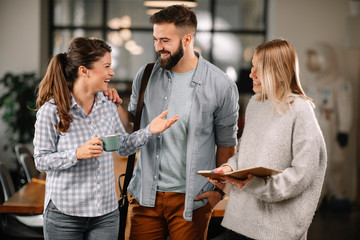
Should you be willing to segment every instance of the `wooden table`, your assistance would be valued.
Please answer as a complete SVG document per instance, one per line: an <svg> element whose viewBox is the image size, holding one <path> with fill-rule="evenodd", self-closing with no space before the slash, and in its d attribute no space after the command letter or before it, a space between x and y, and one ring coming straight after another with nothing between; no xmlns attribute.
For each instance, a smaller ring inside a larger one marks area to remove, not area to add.
<svg viewBox="0 0 360 240"><path fill-rule="evenodd" d="M30 213L39 214L43 213L44 202L45 194L45 174L42 173L38 178L33 178L31 182L26 184L10 198L0 206L0 212L23 213ZM120 156L116 153L113 154L114 162L114 169L116 190L118 199L119 199L120 193L117 182L118 176L123 173L125 173L126 167L127 157ZM227 198L226 198L217 204L213 210L212 217L223 217L227 201ZM121 183L123 185L123 177Z"/></svg>
<svg viewBox="0 0 360 240"><path fill-rule="evenodd" d="M217 203L217 204L214 208L212 213L212 217L223 217L225 212L226 205L228 200L228 199L227 195L224 199Z"/></svg>
<svg viewBox="0 0 360 240"><path fill-rule="evenodd" d="M45 192L45 184L44 180L34 179L29 183L25 184L24 186L5 202L0 206L0 212L21 213L28 213L39 214L43 213L44 202Z"/></svg>

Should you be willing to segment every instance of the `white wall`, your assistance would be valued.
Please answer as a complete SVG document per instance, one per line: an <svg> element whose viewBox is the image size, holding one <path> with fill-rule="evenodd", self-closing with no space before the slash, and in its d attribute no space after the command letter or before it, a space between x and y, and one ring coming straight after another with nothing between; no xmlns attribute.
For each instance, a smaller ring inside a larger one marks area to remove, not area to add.
<svg viewBox="0 0 360 240"><path fill-rule="evenodd" d="M304 0L300 1L294 0L270 0L270 5L275 5L275 7L271 6L270 21L271 23L269 35L269 39L280 37L287 39L294 45L297 50L299 57L301 73L301 78L305 81L310 78L310 74L305 66L306 53L306 49L316 42L321 41L325 41L336 47L339 59L346 59L346 54L344 54L345 46L345 20L349 13L348 0ZM344 61L339 61L343 66L344 69Z"/></svg>
<svg viewBox="0 0 360 240"><path fill-rule="evenodd" d="M340 70L344 77L352 83L354 95L358 95L359 83L360 78L359 73L359 50L350 49L346 49L345 44L345 18L350 15L348 0L269 0L269 7L270 11L269 16L269 39L278 38L284 38L290 41L296 49L299 56L300 70L301 81L306 84L311 79L311 75L305 66L306 58L306 49L310 47L314 43L320 41L324 41L330 44L336 49L340 66ZM357 138L358 132L357 127L359 120L357 115L354 118L353 130L351 134L348 149L348 159L345 168L346 176L344 188L346 189L350 198L354 200L356 193L356 169L358 158L357 149L359 145ZM354 96L355 105L354 108L355 115L357 114L359 107L357 96Z"/></svg>
<svg viewBox="0 0 360 240"><path fill-rule="evenodd" d="M39 72L40 64L40 4L41 0L0 0L0 30L1 34L0 55L0 77L3 77L6 72L11 72L17 74L28 72ZM3 146L7 139L5 132L6 126L0 119L0 159L6 162L9 168L13 168L14 164L11 159L15 157L11 151L4 152ZM0 87L0 93L2 90Z"/></svg>
<svg viewBox="0 0 360 240"><path fill-rule="evenodd" d="M4 72L10 71L17 73L39 71L40 53L40 0L1 0L0 5L0 29L1 35L0 54L0 76L3 76Z"/></svg>

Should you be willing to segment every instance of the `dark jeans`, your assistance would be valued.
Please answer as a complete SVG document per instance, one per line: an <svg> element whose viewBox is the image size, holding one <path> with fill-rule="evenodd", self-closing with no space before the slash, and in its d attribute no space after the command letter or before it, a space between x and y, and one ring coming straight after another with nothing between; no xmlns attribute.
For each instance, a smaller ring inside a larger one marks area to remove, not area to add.
<svg viewBox="0 0 360 240"><path fill-rule="evenodd" d="M230 230L227 230L226 234L227 240L255 240L251 238L249 238L243 235Z"/></svg>
<svg viewBox="0 0 360 240"><path fill-rule="evenodd" d="M113 240L118 238L119 224L119 211L117 210L105 215L98 217L81 217L71 216L61 213L51 201L50 202L44 214L44 238L52 240L99 240L97 239L106 240Z"/></svg>

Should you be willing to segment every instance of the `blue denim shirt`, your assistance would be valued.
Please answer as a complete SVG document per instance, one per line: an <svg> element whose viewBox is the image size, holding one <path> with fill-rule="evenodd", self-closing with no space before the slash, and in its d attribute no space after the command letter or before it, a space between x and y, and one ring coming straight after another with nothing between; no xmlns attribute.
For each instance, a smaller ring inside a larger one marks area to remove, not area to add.
<svg viewBox="0 0 360 240"><path fill-rule="evenodd" d="M190 113L186 159L186 186L185 209L183 215L186 220L191 221L193 210L201 207L208 203L206 199L195 201L196 196L213 189L213 185L205 178L195 173L199 170L212 169L216 168L216 146L221 147L228 147L235 146L237 142L236 133L237 135L238 103L238 92L236 84L223 72L211 63L202 58L200 54L196 53L199 58L198 64L192 81L195 87L195 94ZM160 133L152 138L141 148L134 171L133 176L128 188L129 191L142 206L154 207L156 195L159 170L159 163L162 152L162 134ZM140 126L141 127L148 125L150 121L162 112L167 109L168 105L169 95L171 94L172 82L170 71L162 69L156 61L144 96L144 104ZM128 110L135 116L141 80L145 66L143 66L137 74L134 80L132 88L132 93Z"/></svg>

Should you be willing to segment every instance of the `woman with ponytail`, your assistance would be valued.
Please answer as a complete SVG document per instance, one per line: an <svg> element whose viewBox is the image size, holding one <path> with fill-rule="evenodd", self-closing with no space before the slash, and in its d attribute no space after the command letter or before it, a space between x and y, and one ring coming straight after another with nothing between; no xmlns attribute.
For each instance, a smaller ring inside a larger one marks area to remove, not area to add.
<svg viewBox="0 0 360 240"><path fill-rule="evenodd" d="M35 125L34 148L35 163L38 170L46 173L46 190L44 206L44 239L117 239L119 222L119 215L117 197L115 190L114 174L112 153L103 151L101 136L118 134L120 146L118 153L122 155L128 155L133 153L140 147L145 144L152 135L164 131L177 121L177 116L167 119L162 119L166 116L167 110L157 117L145 128L131 134L126 133L118 115L116 105L102 93L107 90L110 80L114 73L111 67L111 47L100 39L82 38L76 38L71 42L67 52L58 54L52 58L48 66L47 71L38 88L37 105L37 117Z"/></svg>

